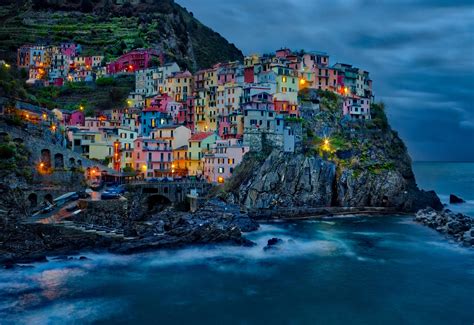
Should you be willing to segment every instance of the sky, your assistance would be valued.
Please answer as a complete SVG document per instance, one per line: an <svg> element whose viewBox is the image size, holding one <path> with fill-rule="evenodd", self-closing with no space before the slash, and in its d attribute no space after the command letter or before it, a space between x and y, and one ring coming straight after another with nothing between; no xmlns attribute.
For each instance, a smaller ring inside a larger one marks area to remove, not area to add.
<svg viewBox="0 0 474 325"><path fill-rule="evenodd" d="M386 104L389 121L406 143L413 160L436 161L474 161L474 0L247 0L176 0L176 2L193 13L196 18L220 34L243 51L244 55L255 53L267 53L283 47L328 52L331 65L338 62L349 63L369 71L373 81L376 101L382 101Z"/></svg>

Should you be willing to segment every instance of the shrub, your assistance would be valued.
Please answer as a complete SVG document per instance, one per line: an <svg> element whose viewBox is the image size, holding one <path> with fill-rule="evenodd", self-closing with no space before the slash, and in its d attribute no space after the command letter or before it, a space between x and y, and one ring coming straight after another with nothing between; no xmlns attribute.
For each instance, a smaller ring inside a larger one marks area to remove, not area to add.
<svg viewBox="0 0 474 325"><path fill-rule="evenodd" d="M0 144L0 159L9 159L14 157L15 155L15 149L12 145L8 144Z"/></svg>
<svg viewBox="0 0 474 325"><path fill-rule="evenodd" d="M383 103L375 103L371 105L371 114L372 122L379 128L383 130L385 130L389 128L388 120L385 113L385 104Z"/></svg>
<svg viewBox="0 0 474 325"><path fill-rule="evenodd" d="M115 79L111 77L100 77L102 78L98 78L96 81L97 86L103 87L106 86L111 86L115 85Z"/></svg>

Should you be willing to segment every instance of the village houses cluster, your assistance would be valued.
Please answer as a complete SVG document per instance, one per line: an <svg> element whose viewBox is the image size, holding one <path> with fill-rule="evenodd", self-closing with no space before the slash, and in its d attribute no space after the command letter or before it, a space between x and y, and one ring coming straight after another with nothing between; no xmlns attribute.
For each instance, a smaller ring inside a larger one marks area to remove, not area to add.
<svg viewBox="0 0 474 325"><path fill-rule="evenodd" d="M301 102L297 92L305 88L326 90L338 93L343 97L343 115L349 119L370 119L370 105L373 99L372 82L368 72L350 65L337 63L330 66L328 54L319 52L294 53L288 49L281 49L270 55L252 55L245 57L244 62L217 63L213 67L192 73L183 70L175 63L166 63L157 51L150 49L137 49L123 55L113 62L103 63L103 57L80 57L80 46L75 44L63 44L58 47L23 46L18 51L18 67L29 67L31 81L45 80L52 85L61 85L66 81L92 81L103 76L111 77L126 73L135 75L135 90L131 92L124 107L114 107L103 111L95 117L85 117L83 110L70 111L58 109L53 110L54 116L60 123L71 149L89 158L103 161L118 172L135 172L145 179L193 177L202 178L213 183L225 183L248 151L261 151L263 139L287 152L293 152L297 150L301 125ZM152 67L153 58L160 59L160 66Z"/></svg>

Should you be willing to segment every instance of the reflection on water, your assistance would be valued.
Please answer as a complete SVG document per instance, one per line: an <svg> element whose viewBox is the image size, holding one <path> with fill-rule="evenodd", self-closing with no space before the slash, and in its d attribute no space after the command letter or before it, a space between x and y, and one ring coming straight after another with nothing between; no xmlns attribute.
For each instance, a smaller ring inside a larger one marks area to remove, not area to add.
<svg viewBox="0 0 474 325"><path fill-rule="evenodd" d="M415 323L446 324L468 323L472 320L474 280L474 251L448 243L436 232L412 222L406 217L354 217L341 219L324 219L291 223L264 224L259 231L248 234L248 238L257 243L255 247L207 246L123 256L104 254L88 254L89 260L52 261L48 263L36 264L34 268L0 271L0 317L4 322L34 324L105 321L110 322L151 323L204 323L250 324L274 322L278 323L387 324ZM279 249L268 251L263 249L268 239L276 236L284 241Z"/></svg>

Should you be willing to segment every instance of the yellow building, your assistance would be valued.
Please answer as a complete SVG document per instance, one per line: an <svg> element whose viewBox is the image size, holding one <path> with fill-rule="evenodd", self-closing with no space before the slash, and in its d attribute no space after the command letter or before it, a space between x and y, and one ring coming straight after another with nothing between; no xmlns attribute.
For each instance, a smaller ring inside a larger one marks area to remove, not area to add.
<svg viewBox="0 0 474 325"><path fill-rule="evenodd" d="M168 94L174 101L179 102L186 101L188 97L192 95L193 91L193 75L188 71L184 71L186 72L181 72L175 73L167 77L166 91Z"/></svg>
<svg viewBox="0 0 474 325"><path fill-rule="evenodd" d="M196 133L189 138L189 143L187 153L187 163L188 175L193 176L198 176L203 175L204 167L204 163L203 159L205 154L211 151L213 145L219 137L213 132L199 132L201 133Z"/></svg>

